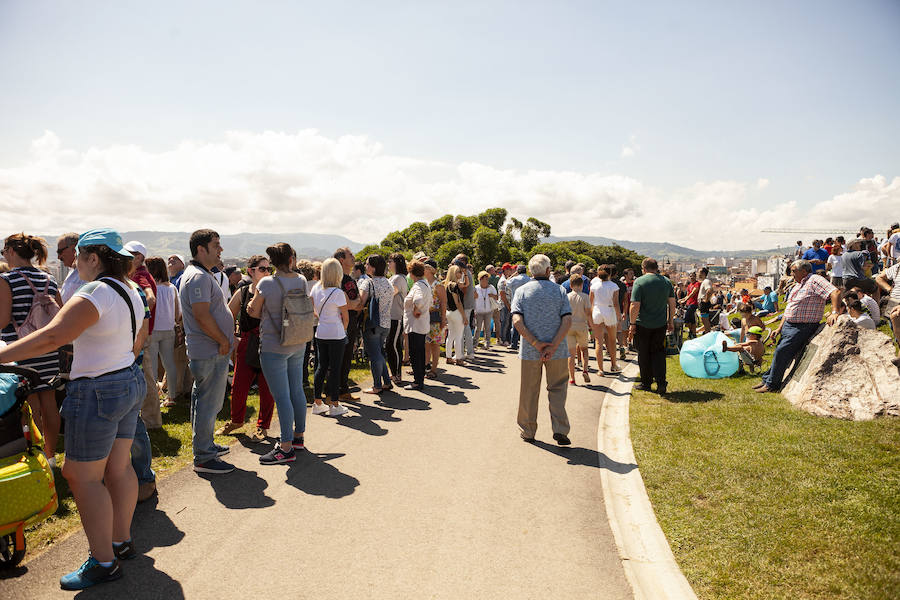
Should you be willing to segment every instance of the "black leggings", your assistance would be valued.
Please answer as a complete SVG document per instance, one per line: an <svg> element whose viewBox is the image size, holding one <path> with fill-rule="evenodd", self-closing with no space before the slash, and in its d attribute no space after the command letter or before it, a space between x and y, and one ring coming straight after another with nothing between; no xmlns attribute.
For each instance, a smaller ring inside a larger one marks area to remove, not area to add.
<svg viewBox="0 0 900 600"><path fill-rule="evenodd" d="M317 339L316 343L318 363L314 374L314 398L320 398L327 373L327 393L328 399L334 402L338 402L340 391L340 382L345 345L347 342L346 338L342 339Z"/></svg>
<svg viewBox="0 0 900 600"><path fill-rule="evenodd" d="M408 336L411 366L414 373L414 381L416 385L424 385L425 367L425 334L414 333L410 332Z"/></svg>
<svg viewBox="0 0 900 600"><path fill-rule="evenodd" d="M385 352L391 375L397 377L401 376L401 364L403 353L403 333L402 320L392 320L386 343Z"/></svg>

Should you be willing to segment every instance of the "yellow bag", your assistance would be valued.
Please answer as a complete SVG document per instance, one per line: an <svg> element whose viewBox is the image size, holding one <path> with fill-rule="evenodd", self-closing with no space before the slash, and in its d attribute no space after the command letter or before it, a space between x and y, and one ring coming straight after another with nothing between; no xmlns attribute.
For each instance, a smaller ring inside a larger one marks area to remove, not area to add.
<svg viewBox="0 0 900 600"><path fill-rule="evenodd" d="M0 460L0 539L0 551L0 566L10 567L18 563L24 555L25 549L24 531L25 527L44 520L56 512L58 502L54 479L53 471L42 451L42 437L33 420L27 402L22 408L23 422L28 424L29 447L24 451Z"/></svg>

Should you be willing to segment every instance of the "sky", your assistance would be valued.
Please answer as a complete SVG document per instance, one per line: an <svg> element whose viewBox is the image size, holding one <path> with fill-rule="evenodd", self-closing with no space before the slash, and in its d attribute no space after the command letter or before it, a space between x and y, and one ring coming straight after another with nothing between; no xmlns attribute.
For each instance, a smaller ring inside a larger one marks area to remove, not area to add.
<svg viewBox="0 0 900 600"><path fill-rule="evenodd" d="M766 249L814 234L766 234L764 228L882 227L900 219L900 2L893 0L830 1L588 2L392 2L92 1L0 0L0 234L21 230L48 233L97 227L186 231L210 226L224 233L309 231L341 234L359 242L373 242L413 221L503 207L519 218L536 217L551 224L553 234L676 243L703 250Z"/></svg>

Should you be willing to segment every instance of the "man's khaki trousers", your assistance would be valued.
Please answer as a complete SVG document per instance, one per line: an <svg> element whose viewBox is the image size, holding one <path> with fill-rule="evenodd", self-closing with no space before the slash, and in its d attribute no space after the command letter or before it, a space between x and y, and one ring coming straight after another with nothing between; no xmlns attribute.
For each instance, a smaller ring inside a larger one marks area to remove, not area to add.
<svg viewBox="0 0 900 600"><path fill-rule="evenodd" d="M520 395L518 417L518 424L523 438L534 438L537 428L537 419L538 405L542 375L542 370L546 372L546 388L548 392L550 414L553 433L569 434L570 427L565 408L568 375L567 358L561 358L544 362L537 360L521 360Z"/></svg>

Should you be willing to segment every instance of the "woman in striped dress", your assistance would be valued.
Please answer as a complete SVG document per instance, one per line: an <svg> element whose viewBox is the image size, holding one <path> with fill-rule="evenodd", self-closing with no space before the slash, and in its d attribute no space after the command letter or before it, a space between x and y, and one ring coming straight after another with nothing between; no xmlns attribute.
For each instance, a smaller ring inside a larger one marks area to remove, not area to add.
<svg viewBox="0 0 900 600"><path fill-rule="evenodd" d="M35 293L32 286L39 292L46 291L60 307L62 303L58 290L57 283L53 277L33 265L33 261L42 267L47 261L47 247L45 241L41 238L20 233L7 237L1 254L12 270L0 275L4 283L0 284L0 327L2 331L0 338L8 344L19 339L14 325L22 325L30 311ZM44 437L44 452L51 464L55 466L55 449L60 427L60 418L55 398L55 392L47 384L59 373L59 355L57 350L44 355L20 361L19 366L32 368L39 373L42 383L27 400Z"/></svg>

